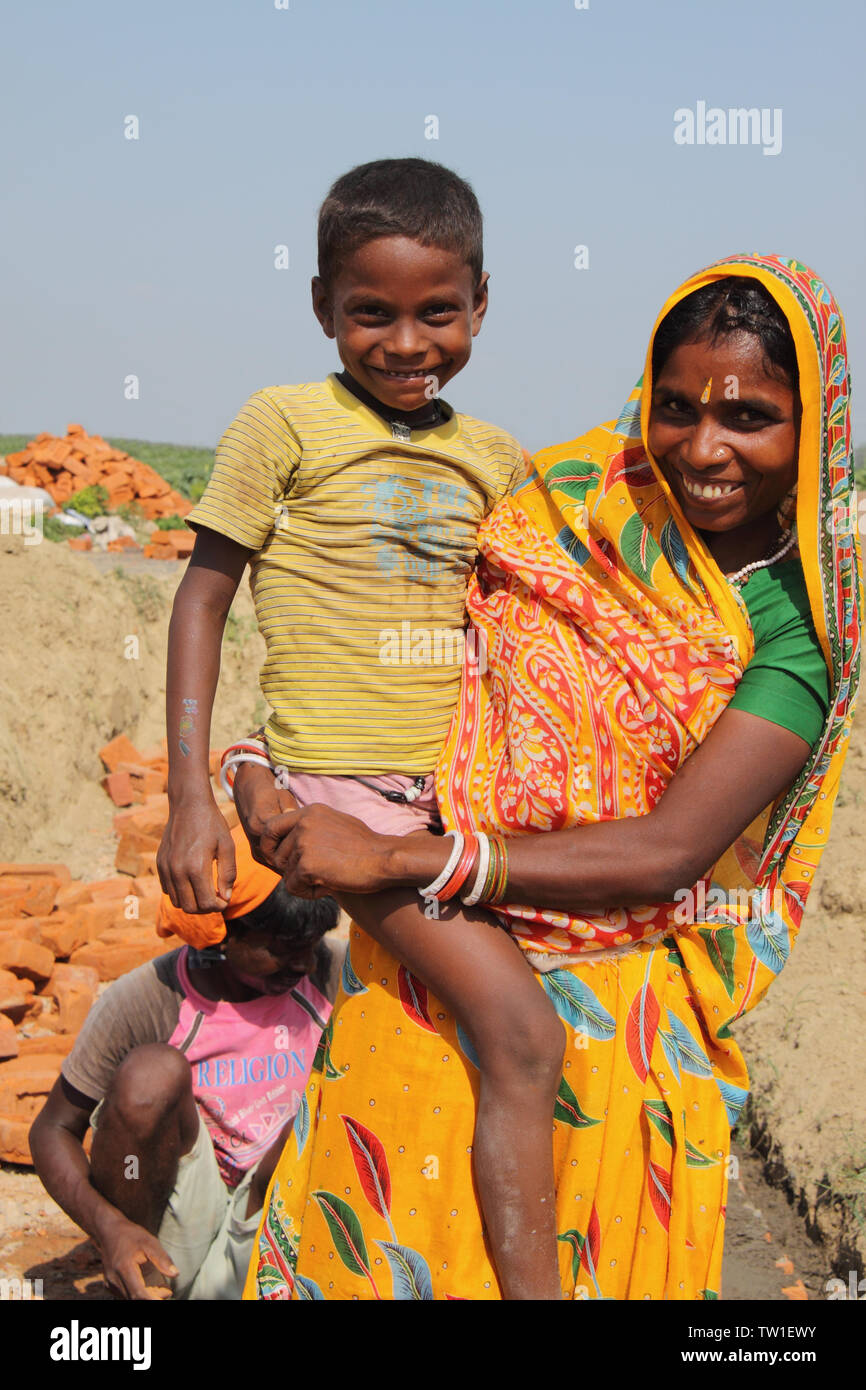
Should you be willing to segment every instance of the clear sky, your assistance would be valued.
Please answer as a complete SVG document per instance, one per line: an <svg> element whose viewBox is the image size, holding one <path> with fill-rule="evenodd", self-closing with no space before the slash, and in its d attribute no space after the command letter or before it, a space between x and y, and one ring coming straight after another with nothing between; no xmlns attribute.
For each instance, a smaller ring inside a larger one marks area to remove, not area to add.
<svg viewBox="0 0 866 1390"><path fill-rule="evenodd" d="M827 279L846 313L854 374L855 439L866 440L866 397L857 409L861 366L866 370L865 7L861 0L589 0L586 10L567 0L295 0L284 10L269 0L33 0L6 8L2 85L2 325L0 329L0 432L63 430L69 420L106 435L212 445L247 396L263 385L318 379L339 364L308 308L317 208L332 179L353 165L377 157L416 154L449 164L473 183L485 213L492 307L468 368L447 390L453 405L508 427L532 450L572 436L615 413L640 371L652 320L667 294L691 271L736 250L778 250L808 262ZM674 111L698 104L781 110L781 151L764 155L761 145L676 145ZM274 268L274 247L289 247L289 270ZM124 399L124 378L139 377L139 400ZM139 140L125 139L124 120L138 117ZM576 245L588 247L588 269L574 268ZM425 139L429 115L438 118L438 139Z"/></svg>

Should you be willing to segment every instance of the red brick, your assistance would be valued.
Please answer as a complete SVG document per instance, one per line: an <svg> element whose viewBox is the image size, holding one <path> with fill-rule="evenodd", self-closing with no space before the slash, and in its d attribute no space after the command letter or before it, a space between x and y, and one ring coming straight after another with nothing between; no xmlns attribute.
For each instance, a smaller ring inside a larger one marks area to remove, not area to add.
<svg viewBox="0 0 866 1390"><path fill-rule="evenodd" d="M166 951L165 942L147 933L146 938L138 942L110 942L94 941L77 950L73 955L71 963L91 966L97 970L102 981L114 980Z"/></svg>
<svg viewBox="0 0 866 1390"><path fill-rule="evenodd" d="M19 1053L20 1057L28 1057L46 1055L56 1056L59 1061L70 1052L74 1044L76 1035L70 1034L55 1034L30 1038L26 1038L19 1034L18 1039Z"/></svg>
<svg viewBox="0 0 866 1390"><path fill-rule="evenodd" d="M80 921L87 926L91 934L91 939L99 935L106 929L123 921L123 901L110 897L103 900L83 904L75 911L74 919Z"/></svg>
<svg viewBox="0 0 866 1390"><path fill-rule="evenodd" d="M55 910L63 910L68 911L84 902L89 902L92 898L90 884L77 881L59 889L55 905Z"/></svg>
<svg viewBox="0 0 866 1390"><path fill-rule="evenodd" d="M92 882L88 885L94 902L105 902L109 900L116 900L125 898L130 892L130 886L127 878L114 876L106 879Z"/></svg>
<svg viewBox="0 0 866 1390"><path fill-rule="evenodd" d="M32 879L8 876L0 879L0 918L7 919L12 916L24 915L33 916L45 915L51 912L60 886L57 880L48 876L38 876Z"/></svg>
<svg viewBox="0 0 866 1390"><path fill-rule="evenodd" d="M14 1023L4 1014L0 1012L0 1060L5 1060L19 1056L19 1038Z"/></svg>
<svg viewBox="0 0 866 1390"><path fill-rule="evenodd" d="M154 857L161 841L155 835L146 835L135 829L124 831L119 843L115 859L115 869L136 877L139 873L153 872L147 866L141 867L141 854L153 853Z"/></svg>
<svg viewBox="0 0 866 1390"><path fill-rule="evenodd" d="M47 919L42 925L42 942L51 950L58 959L66 958L78 947L90 940L95 933L94 928L76 912L69 914L55 914L55 920Z"/></svg>
<svg viewBox="0 0 866 1390"><path fill-rule="evenodd" d="M28 899L27 892L11 896L0 897L0 923L6 923L11 920L23 916Z"/></svg>
<svg viewBox="0 0 866 1390"><path fill-rule="evenodd" d="M84 535L70 538L67 543L70 549L75 551L88 552L92 550L93 546L93 542L90 534L82 534Z"/></svg>
<svg viewBox="0 0 866 1390"><path fill-rule="evenodd" d="M0 1160L11 1163L33 1166L30 1152L28 1138L30 1123L25 1119L15 1116L0 1114Z"/></svg>
<svg viewBox="0 0 866 1390"><path fill-rule="evenodd" d="M148 766L143 766L139 769L130 770L130 778L132 785L133 796L136 802L143 804L146 797L160 794L165 792L167 779L167 769L165 772Z"/></svg>
<svg viewBox="0 0 866 1390"><path fill-rule="evenodd" d="M57 879L62 884L69 884L71 880L71 872L67 865L57 862L35 863L0 862L0 879L11 876L31 880L43 875Z"/></svg>
<svg viewBox="0 0 866 1390"><path fill-rule="evenodd" d="M135 799L132 780L127 772L117 771L109 774L101 780L101 785L115 805L119 807L129 807Z"/></svg>
<svg viewBox="0 0 866 1390"><path fill-rule="evenodd" d="M0 997L0 1016L5 1017L15 1025L18 1025L25 1021L31 1012L34 996L19 994ZM33 983L29 981L25 983Z"/></svg>
<svg viewBox="0 0 866 1390"><path fill-rule="evenodd" d="M0 968L7 969L20 978L29 979L40 983L49 978L54 967L54 953L46 947L30 941L14 940L0 941Z"/></svg>
<svg viewBox="0 0 866 1390"><path fill-rule="evenodd" d="M15 940L31 941L37 944L41 944L41 929L39 924L44 919L21 916L17 917L4 918L0 914L0 942Z"/></svg>
<svg viewBox="0 0 866 1390"><path fill-rule="evenodd" d="M56 899L61 886L58 880L47 876L32 881L25 910L27 915L35 917L50 914L55 905Z"/></svg>
<svg viewBox="0 0 866 1390"><path fill-rule="evenodd" d="M114 832L120 837L131 830L160 840L168 821L169 815L168 796L162 795L148 797L141 806L118 812L113 819Z"/></svg>
<svg viewBox="0 0 866 1390"><path fill-rule="evenodd" d="M7 969L4 968L0 970L0 994L23 991L28 994L32 994L35 988L32 981L24 981Z"/></svg>
<svg viewBox="0 0 866 1390"><path fill-rule="evenodd" d="M129 739L125 735L119 734L99 751L99 755L108 773L116 771L120 763L140 764L140 755Z"/></svg>
<svg viewBox="0 0 866 1390"><path fill-rule="evenodd" d="M99 978L95 970L79 966L57 967L50 982L51 993L57 1004L59 1013L59 1026L62 1033L77 1033L82 1026L92 1005L96 998ZM76 972L74 976L59 973L63 970Z"/></svg>
<svg viewBox="0 0 866 1390"><path fill-rule="evenodd" d="M46 1097L53 1087L60 1072L61 1059L55 1055L46 1054L35 1058L19 1057L8 1062L0 1064L0 1113L32 1120L41 1108Z"/></svg>
<svg viewBox="0 0 866 1390"><path fill-rule="evenodd" d="M162 891L158 881L150 876L133 879L133 891L139 898L147 900L152 900L157 903L161 900Z"/></svg>

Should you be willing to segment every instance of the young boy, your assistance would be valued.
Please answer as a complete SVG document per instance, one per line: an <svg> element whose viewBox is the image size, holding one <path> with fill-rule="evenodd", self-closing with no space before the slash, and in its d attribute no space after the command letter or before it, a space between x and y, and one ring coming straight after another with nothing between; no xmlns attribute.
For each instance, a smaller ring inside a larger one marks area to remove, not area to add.
<svg viewBox="0 0 866 1390"><path fill-rule="evenodd" d="M487 273L483 271L481 214L472 189L451 171L422 159L396 159L362 165L335 182L319 214L319 274L312 282L313 309L327 337L335 339L344 370L322 382L257 391L222 438L208 490L187 519L197 532L195 551L177 594L170 628L167 691L171 815L157 861L164 889L185 911L214 911L228 900L232 879L231 842L209 788L209 729L225 616L247 563L267 655L260 681L272 712L265 733L269 761L288 770L288 794L281 791L274 811L319 802L356 816L384 834L438 827L432 773L447 732L459 688L467 579L476 558L476 528L525 473L522 451L504 431L451 410L437 394L466 364L488 304ZM486 920L461 920L459 939L413 909L408 918L393 912L371 932L450 1007L476 1045L482 1077L475 1151L477 1181L504 1295L516 1298L560 1298L553 1212L551 1114L561 1072L563 1029L512 942ZM453 874L441 896L494 897L482 881L495 851L455 840ZM498 980L479 1003L466 978L465 949L477 935L485 980ZM442 661L443 636L456 656Z"/></svg>
<svg viewBox="0 0 866 1390"><path fill-rule="evenodd" d="M106 1281L121 1298L239 1299L267 1186L302 1095L322 1031L329 1018L345 953L344 944L323 939L339 920L339 909L331 897L312 902L290 896L278 877L253 860L242 830L233 831L238 867L231 907L212 918L185 914L163 899L160 932L178 935L188 943L114 981L95 1004L30 1135L34 1164L48 1191L101 1248ZM89 1124L94 1132L90 1162L81 1146Z"/></svg>

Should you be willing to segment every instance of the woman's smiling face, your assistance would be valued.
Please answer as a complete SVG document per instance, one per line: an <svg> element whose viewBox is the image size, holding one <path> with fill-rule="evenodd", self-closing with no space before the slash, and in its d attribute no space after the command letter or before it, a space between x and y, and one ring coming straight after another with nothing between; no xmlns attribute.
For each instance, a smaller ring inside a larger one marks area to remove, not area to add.
<svg viewBox="0 0 866 1390"><path fill-rule="evenodd" d="M701 531L724 532L754 521L775 509L796 483L798 447L798 399L791 385L780 375L769 374L761 342L752 333L736 332L712 344L706 339L683 343L671 351L653 387L648 438L649 447L691 525Z"/></svg>

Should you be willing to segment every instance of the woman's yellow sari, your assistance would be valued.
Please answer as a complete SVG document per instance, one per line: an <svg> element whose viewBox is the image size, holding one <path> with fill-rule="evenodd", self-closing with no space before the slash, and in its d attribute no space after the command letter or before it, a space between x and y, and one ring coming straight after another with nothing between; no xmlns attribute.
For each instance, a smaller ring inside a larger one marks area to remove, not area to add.
<svg viewBox="0 0 866 1390"><path fill-rule="evenodd" d="M567 1027L569 1038L553 1123L562 1286L568 1298L689 1299L719 1297L730 1131L748 1093L748 1074L729 1025L761 998L790 953L828 831L847 743L859 665L861 599L852 484L847 356L841 315L824 284L802 264L779 257L737 257L714 266L681 285L658 319L694 289L732 273L761 280L785 312L797 349L802 407L797 508L798 540L814 621L831 677L830 715L807 765L787 795L764 813L684 901L580 917L510 906L504 912ZM483 561L467 607L486 643L487 671L469 670L436 778L445 825L525 833L645 813L720 716L754 650L745 607L686 520L645 446L651 383L651 341L643 381L616 422L537 456L535 475L486 522L478 539ZM248 1281L247 1296L306 1299L494 1299L501 1296L485 1242L470 1166L478 1078L470 1044L452 1018L395 959L354 926L342 988L294 1129L275 1173Z"/></svg>

